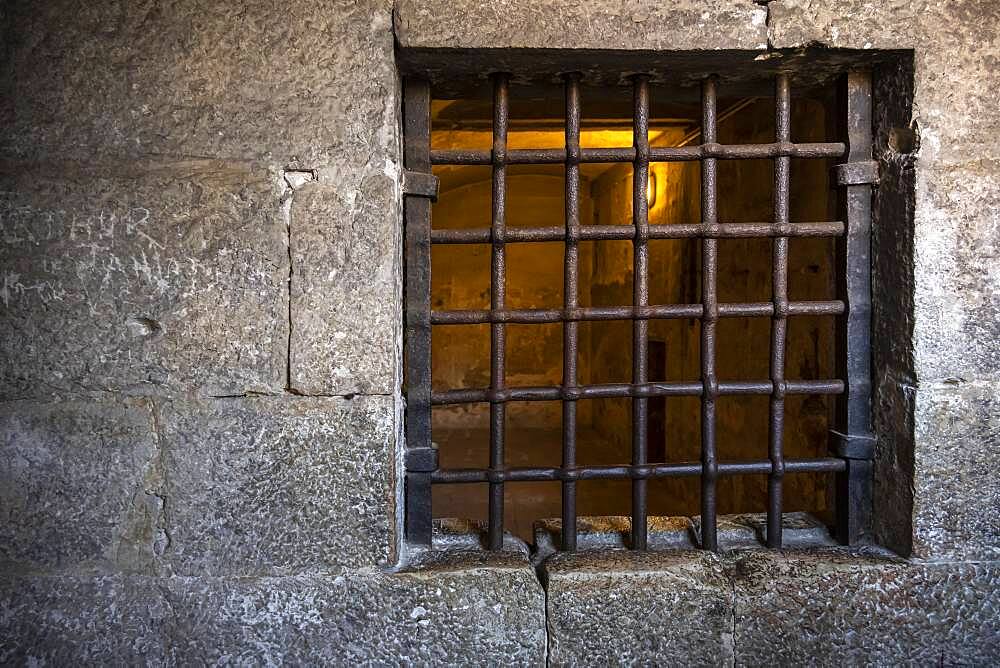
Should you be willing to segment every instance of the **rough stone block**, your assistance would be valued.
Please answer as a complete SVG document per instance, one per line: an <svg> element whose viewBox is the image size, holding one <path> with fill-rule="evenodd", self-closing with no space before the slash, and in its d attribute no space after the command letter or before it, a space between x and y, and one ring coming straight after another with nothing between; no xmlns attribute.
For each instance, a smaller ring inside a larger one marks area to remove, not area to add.
<svg viewBox="0 0 1000 668"><path fill-rule="evenodd" d="M732 568L735 588L735 652L737 665L995 665L1000 658L1000 568L997 563L972 563L911 564L880 557L830 550L819 552L756 551L741 555Z"/></svg>
<svg viewBox="0 0 1000 668"><path fill-rule="evenodd" d="M7 663L56 663L210 665L228 663L262 665L544 665L545 656L544 594L525 558L500 562L475 556L469 560L456 559L412 573L389 574L373 570L349 572L339 576L270 578L23 578L0 582L0 661Z"/></svg>
<svg viewBox="0 0 1000 668"><path fill-rule="evenodd" d="M165 493L172 544L163 557L174 573L181 575L261 575L329 572L344 568L387 563L393 541L393 458L396 430L396 410L393 396L347 398L251 398L164 402L160 418L168 472Z"/></svg>
<svg viewBox="0 0 1000 668"><path fill-rule="evenodd" d="M68 570L121 568L149 573L154 559L166 546L157 444L148 400L136 400L42 404L10 401L0 406L0 553L5 570Z"/></svg>
<svg viewBox="0 0 1000 668"><path fill-rule="evenodd" d="M1000 247L996 242L1000 235L1000 161L982 160L958 168L937 168L918 164L916 196L914 323L914 346L916 373L921 384L949 379L1000 379Z"/></svg>
<svg viewBox="0 0 1000 668"><path fill-rule="evenodd" d="M766 49L766 9L751 2L732 3L724 0L684 1L667 5L636 0L592 0L585 2L558 0L542 3L525 0L508 0L492 3L464 0L457 2L446 0L402 0L396 4L396 35L401 46L411 48L501 48L662 50Z"/></svg>
<svg viewBox="0 0 1000 668"><path fill-rule="evenodd" d="M12 2L7 23L13 37L3 68L10 86L14 122L2 135L0 152L35 159L104 156L174 155L253 159L279 166L379 165L396 152L396 94L390 2L382 1L302 0L204 4L187 0L163 4L153 0L101 2L57 0L43 3Z"/></svg>
<svg viewBox="0 0 1000 668"><path fill-rule="evenodd" d="M7 665L164 665L170 663L169 628L178 611L172 609L166 583L170 581L141 576L65 577L25 576L0 578L0 663Z"/></svg>
<svg viewBox="0 0 1000 668"><path fill-rule="evenodd" d="M110 390L147 394L186 390L215 395L278 391L285 385L288 329L288 263L287 236L274 180L267 172L229 163L195 161L73 167L52 174L43 167L13 162L0 163L0 266L4 267L0 292L0 399Z"/></svg>
<svg viewBox="0 0 1000 668"><path fill-rule="evenodd" d="M392 393L397 385L401 337L400 196L395 182L379 169L354 183L329 173L320 173L320 179L295 191L291 202L292 316L290 355L292 388L308 394Z"/></svg>
<svg viewBox="0 0 1000 668"><path fill-rule="evenodd" d="M1000 479L996 472L996 457L1000 447L1000 389L991 384L969 383L918 389L916 394L915 417L915 448L913 486L913 552L915 556L932 559L1000 560Z"/></svg>
<svg viewBox="0 0 1000 668"><path fill-rule="evenodd" d="M639 553L627 551L598 553L564 553L549 558L542 566L546 583L551 665L663 664L692 665L731 665L733 653L732 589L719 556L699 551L677 550L673 551Z"/></svg>

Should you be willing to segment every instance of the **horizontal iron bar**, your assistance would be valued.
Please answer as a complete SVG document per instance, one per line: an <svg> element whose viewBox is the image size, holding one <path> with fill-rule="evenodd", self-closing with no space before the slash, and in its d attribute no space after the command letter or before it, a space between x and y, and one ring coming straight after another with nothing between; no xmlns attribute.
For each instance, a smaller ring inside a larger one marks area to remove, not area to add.
<svg viewBox="0 0 1000 668"><path fill-rule="evenodd" d="M585 385L574 387L548 386L526 387L512 387L496 390L481 388L469 388L432 392L431 405L447 405L477 403L503 403L515 401L548 401L632 397L677 396L701 396L704 392L704 382L700 381L678 381L635 384L626 383ZM814 394L831 395L840 394L845 390L842 380L804 380L784 381L776 388L772 381L730 381L718 382L714 396L743 395L799 395Z"/></svg>
<svg viewBox="0 0 1000 668"><path fill-rule="evenodd" d="M582 307L567 309L511 309L500 311L492 311L487 309L431 311L431 323L435 325L461 325L493 323L497 322L529 324L586 321L667 319L693 319L703 317L703 304L676 304L671 305L600 307ZM727 303L718 305L718 317L772 317L776 309L772 302L754 303ZM808 315L842 315L845 309L843 301L815 301L811 302L787 302L787 316Z"/></svg>
<svg viewBox="0 0 1000 668"><path fill-rule="evenodd" d="M734 223L723 223L708 227L698 223L666 224L649 224L648 229L648 239L792 237L838 237L844 234L844 225L841 221L793 223L782 225L764 222ZM431 241L435 244L462 244L513 243L563 241L568 237L567 228L563 226L510 228L504 230L502 239L497 239L491 228L431 230ZM588 241L599 240L632 240L635 236L635 227L631 225L582 225L577 228L578 240Z"/></svg>
<svg viewBox="0 0 1000 668"><path fill-rule="evenodd" d="M846 153L846 145L841 142L826 143L775 143L727 145L715 143L678 147L649 147L649 162L672 162L695 161L705 158L730 159L766 159L787 156L797 158L840 158ZM493 152L489 150L453 149L451 150L431 150L431 160L433 165L492 165L495 161ZM497 164L562 164L568 162L565 148L550 149L520 149L508 150L504 159ZM578 163L596 163L635 162L635 147L581 149Z"/></svg>
<svg viewBox="0 0 1000 668"><path fill-rule="evenodd" d="M513 482L534 481L567 481L597 479L641 479L671 477L696 477L702 474L701 462L680 462L682 463L578 467L565 469L556 467L527 467L502 470L476 469L441 469L431 474L432 483L444 484L451 483ZM784 473L839 472L846 470L846 461L839 458L825 458L794 460L784 460ZM718 475L766 475L772 472L772 462L768 460L718 462Z"/></svg>

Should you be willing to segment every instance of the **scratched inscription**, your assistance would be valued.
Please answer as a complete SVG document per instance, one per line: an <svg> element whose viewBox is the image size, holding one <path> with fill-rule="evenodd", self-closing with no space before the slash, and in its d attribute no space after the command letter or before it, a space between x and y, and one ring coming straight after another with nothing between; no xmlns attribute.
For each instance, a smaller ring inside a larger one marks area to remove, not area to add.
<svg viewBox="0 0 1000 668"><path fill-rule="evenodd" d="M142 206L110 205L90 211L55 209L41 209L24 205L13 205L6 196L0 202L0 242L4 248L3 277L0 287L0 300L6 308L19 300L33 298L45 303L63 301L93 289L102 290L127 286L129 282L141 282L158 295L190 283L194 275L204 268L197 258L189 256L180 258L167 255L164 242L157 238L164 230L157 230L155 216L149 208Z"/></svg>

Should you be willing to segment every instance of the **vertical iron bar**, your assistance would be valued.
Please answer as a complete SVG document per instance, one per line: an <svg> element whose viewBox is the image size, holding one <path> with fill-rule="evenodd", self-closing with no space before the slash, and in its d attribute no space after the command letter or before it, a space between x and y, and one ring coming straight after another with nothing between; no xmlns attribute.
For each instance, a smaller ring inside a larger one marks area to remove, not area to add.
<svg viewBox="0 0 1000 668"><path fill-rule="evenodd" d="M718 394L718 383L715 373L716 328L718 317L717 288L717 239L709 237L718 225L717 204L717 167L715 158L702 158L702 227L705 235L702 239L702 291L703 313L701 327L702 406L701 483L701 542L704 549L717 551L717 519L716 484L718 473L715 438L716 424L715 404ZM702 144L717 144L716 80L713 75L704 81L702 87Z"/></svg>
<svg viewBox="0 0 1000 668"><path fill-rule="evenodd" d="M505 239L506 161L509 102L508 92L509 74L497 73L492 76L494 89L493 102L492 203L491 310L498 311L505 309L506 277ZM505 404L493 396L490 406L490 472L502 476L505 466L504 448L505 442ZM491 481L489 487L489 516L488 537L490 550L501 550L503 541L504 499L504 485L501 479ZM491 389L495 391L503 389L505 385L506 328L504 322L494 322L491 326Z"/></svg>
<svg viewBox="0 0 1000 668"><path fill-rule="evenodd" d="M837 427L830 434L835 453L847 459L847 470L837 478L837 531L840 542L853 545L870 541L871 532L872 492L872 461L875 446L871 416L871 322L871 269L870 248L872 197L871 183L845 185L842 202L846 233L837 247L840 279L839 292L846 305L845 315L840 319L838 335L838 370L845 382L845 391L837 405ZM848 145L847 163L864 163L872 160L872 124L871 73L864 71L851 71L845 80L846 122Z"/></svg>
<svg viewBox="0 0 1000 668"><path fill-rule="evenodd" d="M407 408L406 415L406 447L409 455L415 451L426 452L431 449L431 343L430 304L431 282L430 225L431 202L427 197L406 197L404 203L406 246L406 330L407 352L406 387ZM404 163L407 170L431 174L430 153L430 91L428 81L407 78L404 85ZM407 471L405 479L405 532L408 542L430 547L432 537L431 476L430 471Z"/></svg>
<svg viewBox="0 0 1000 668"><path fill-rule="evenodd" d="M773 386L770 402L769 429L769 456L772 468L768 478L767 547L780 548L782 543L782 484L784 472L783 443L784 415L784 380L788 303L787 293L789 241L788 236L775 236L773 240L772 273L772 300L774 305L771 332L770 374ZM774 158L774 224L778 233L786 231L789 222L790 156ZM780 73L777 78L775 88L776 143L790 143L790 88L788 76Z"/></svg>
<svg viewBox="0 0 1000 668"><path fill-rule="evenodd" d="M633 223L635 230L633 241L633 306L638 307L647 306L649 301L648 272L648 237L649 233L647 191L649 163L648 124L649 106L649 77L637 74L633 82L633 99L634 103L633 128L635 159L633 166ZM648 398L635 396L632 400L632 464L640 466L647 464L648 434ZM643 479L632 479L632 549L646 550L647 540L647 481ZM648 319L633 320L633 384L643 384L647 382L648 370Z"/></svg>
<svg viewBox="0 0 1000 668"><path fill-rule="evenodd" d="M566 149L565 204L566 228L564 282L564 303L566 310L578 308L579 272L579 237L580 233L579 202L580 121L581 111L579 83L581 76L577 73L565 74L565 135ZM574 388L578 386L578 321L563 321L563 388ZM573 552L576 548L576 482L565 479L562 483L562 550ZM563 419L562 466L565 470L576 467L577 400L564 398L562 405Z"/></svg>

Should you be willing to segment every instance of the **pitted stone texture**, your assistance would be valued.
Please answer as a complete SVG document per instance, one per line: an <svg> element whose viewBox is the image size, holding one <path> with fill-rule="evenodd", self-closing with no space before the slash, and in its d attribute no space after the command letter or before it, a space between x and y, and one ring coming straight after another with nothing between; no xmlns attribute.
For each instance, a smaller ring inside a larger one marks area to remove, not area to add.
<svg viewBox="0 0 1000 668"><path fill-rule="evenodd" d="M379 165L379 169L360 169L344 173L321 171L319 181L303 185L292 197L290 239L293 271L291 287L292 321L290 353L291 387L306 394L393 393L396 383L401 333L400 278L401 230L398 188Z"/></svg>
<svg viewBox="0 0 1000 668"><path fill-rule="evenodd" d="M216 395L277 391L284 387L287 355L287 240L273 178L265 171L230 163L192 161L72 167L53 175L44 168L13 162L0 163L0 264L2 271L0 314L0 398L22 398L107 390L148 394L184 390Z"/></svg>
<svg viewBox="0 0 1000 668"><path fill-rule="evenodd" d="M996 473L996 460L1000 447L1000 389L990 384L971 384L949 385L917 390L915 411L916 429L913 523L914 527L913 550L915 556L936 560L943 559L1000 560L1000 478Z"/></svg>
<svg viewBox="0 0 1000 668"><path fill-rule="evenodd" d="M0 531L0 560L11 570L104 570L116 568L151 573L155 558L169 543L164 527L159 453L148 400L53 403L11 402L0 404Z"/></svg>
<svg viewBox="0 0 1000 668"><path fill-rule="evenodd" d="M678 550L659 552L562 553L548 559L543 566L543 576L546 580L551 665L594 665L623 664L732 665L732 587L723 572L722 561L716 555L698 551Z"/></svg>
<svg viewBox="0 0 1000 668"><path fill-rule="evenodd" d="M523 557L516 563L493 564L488 560L458 561L409 574L389 574L371 570L326 577L250 578L111 578L90 580L81 578L28 578L0 583L0 659L4 664L29 662L111 664L217 665L223 663L273 665L543 665L545 661L544 593Z"/></svg>
<svg viewBox="0 0 1000 668"><path fill-rule="evenodd" d="M170 649L167 639L177 611L172 609L166 583L173 581L140 576L66 577L26 576L0 578L0 663L8 665L162 665L170 663Z"/></svg>
<svg viewBox="0 0 1000 668"><path fill-rule="evenodd" d="M663 50L764 49L767 45L765 8L750 2L731 2L724 0L684 1L667 4L628 0L590 0L583 2L572 0L556 0L541 3L530 0L502 0L486 3L475 0L401 0L396 7L396 34L401 46L411 48L509 48Z"/></svg>
<svg viewBox="0 0 1000 668"><path fill-rule="evenodd" d="M344 568L383 564L390 559L393 514L392 461L396 429L394 398L358 396L352 399L299 397L164 402L161 418L168 473L166 488L172 547L164 557L174 572L179 575L260 575L329 572Z"/></svg>
<svg viewBox="0 0 1000 668"><path fill-rule="evenodd" d="M956 378L968 380L1000 378L1000 243L1000 161L983 159L950 169L933 167L921 160L917 167L915 255L916 270L914 335L916 372L922 383Z"/></svg>
<svg viewBox="0 0 1000 668"><path fill-rule="evenodd" d="M731 568L735 580L736 604L736 665L995 665L1000 659L1000 570L998 563L974 563L909 564L884 558L829 550L816 552L755 551L741 555Z"/></svg>
<svg viewBox="0 0 1000 668"><path fill-rule="evenodd" d="M10 77L14 122L2 135L0 152L35 159L91 158L95 154L110 156L174 155L256 159L271 164L312 168L328 164L354 166L371 161L381 166L387 153L396 151L396 95L390 1L299 0L204 4L190 0L163 3L153 0L102 2L58 0L42 3L22 1L10 3L11 51L2 72Z"/></svg>

